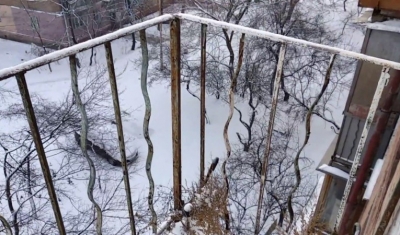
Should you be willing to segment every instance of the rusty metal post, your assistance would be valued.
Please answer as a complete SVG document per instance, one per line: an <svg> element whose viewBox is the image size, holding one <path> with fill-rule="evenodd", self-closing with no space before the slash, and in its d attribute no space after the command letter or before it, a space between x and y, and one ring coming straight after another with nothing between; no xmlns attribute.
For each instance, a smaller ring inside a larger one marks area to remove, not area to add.
<svg viewBox="0 0 400 235"><path fill-rule="evenodd" d="M206 92L205 88L206 70L206 43L207 29L207 25L202 23L201 28L201 67L200 76L201 80L200 85L201 89L200 90L201 94L200 95L200 131L200 186L203 187L204 185L205 163L205 116L206 112L205 103L205 98Z"/></svg>
<svg viewBox="0 0 400 235"><path fill-rule="evenodd" d="M123 172L123 176L126 194L128 210L130 221L131 234L136 235L135 219L134 216L131 196L131 192L129 178L129 174L127 166L126 154L125 147L123 130L121 114L118 93L116 78L113 60L112 50L110 41L104 44L106 53L107 64L109 75L110 84L112 93L113 103L116 121L118 136L122 167Z"/></svg>
<svg viewBox="0 0 400 235"><path fill-rule="evenodd" d="M387 81L390 77L389 73L389 68L383 67L379 81L376 89L374 95L364 127L359 141L353 162L352 166L349 173L349 178L346 185L339 209L336 221L334 228L335 231L343 231L348 223L349 217L352 211L353 206L349 206L354 203L354 192L352 198L349 204L347 204L350 195L351 189L355 180L356 175L358 167L368 134L375 116L375 113L378 107L379 102L381 98L383 90L387 83ZM364 182L356 181L356 189L358 189L364 185ZM375 154L370 155L365 157L371 157L373 158ZM370 161L365 158L364 159L365 163L366 162ZM371 152L372 148L366 152ZM360 171L359 172L361 174L365 174ZM336 227L340 225L339 229ZM343 223L340 222L343 221Z"/></svg>
<svg viewBox="0 0 400 235"><path fill-rule="evenodd" d="M46 157L44 149L36 119L29 92L24 73L20 73L16 75L16 78L23 103L27 118L30 128L35 145L44 178L50 199L57 225L60 235L66 235L65 229L61 212L58 203L57 197L52 180L52 178L49 167Z"/></svg>
<svg viewBox="0 0 400 235"><path fill-rule="evenodd" d="M171 87L172 129L173 167L173 184L174 206L174 210L179 210L182 208L181 193L181 72L180 74L181 64L180 57L181 53L180 26L180 19L176 18L171 21L170 28L170 36L171 70Z"/></svg>
<svg viewBox="0 0 400 235"><path fill-rule="evenodd" d="M389 81L387 85L387 92L381 97L380 101L382 104L380 111L377 116L377 120L376 127L367 146L367 148L362 162L360 168L357 172L355 182L353 186L350 191L349 197L344 211L342 222L338 230L339 234L344 234L345 231L350 231L355 223L357 218L352 218L351 214L352 215L356 209L358 202L358 197L361 192L368 175L377 151L381 142L382 137L385 131L387 125L389 121L393 106L397 98L398 92L399 87L400 89L400 75L398 71L396 71L396 76L393 76ZM371 104L371 109L373 108Z"/></svg>
<svg viewBox="0 0 400 235"><path fill-rule="evenodd" d="M267 174L269 157L272 141L272 137L277 106L278 101L279 89L281 83L284 61L286 52L287 44L282 42L280 50L275 78L272 101L272 105L269 118L268 131L268 138L266 138L266 144L264 156L262 165L260 183L260 188L257 209L254 234L257 235L260 233L260 225L261 213L263 202L264 195L265 185Z"/></svg>

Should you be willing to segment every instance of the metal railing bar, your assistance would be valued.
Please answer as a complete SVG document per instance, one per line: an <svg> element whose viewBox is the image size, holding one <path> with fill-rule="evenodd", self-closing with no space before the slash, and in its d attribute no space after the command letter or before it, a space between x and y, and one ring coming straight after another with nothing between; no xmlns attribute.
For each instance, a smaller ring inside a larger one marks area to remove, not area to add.
<svg viewBox="0 0 400 235"><path fill-rule="evenodd" d="M236 68L232 69L233 71L230 78L229 95L229 111L228 116L224 125L223 132L223 137L225 145L226 151L226 157L222 164L222 172L224 184L225 188L224 187L225 192L222 196L224 197L225 203L223 211L223 219L225 223L225 232L230 235L231 225L231 215L229 209L229 197L230 187L229 178L227 172L227 163L231 157L232 149L231 144L228 133L230 124L233 117L234 112L235 108L235 92L237 85L238 77L243 63L243 59L245 42L245 34L242 34L239 43L239 47L238 60L236 66Z"/></svg>
<svg viewBox="0 0 400 235"><path fill-rule="evenodd" d="M1 215L0 216L0 221L1 221L4 228L5 232L6 235L13 235L13 233L10 225L6 219Z"/></svg>
<svg viewBox="0 0 400 235"><path fill-rule="evenodd" d="M135 221L133 210L131 192L129 178L129 174L127 165L126 152L121 115L119 100L117 84L115 72L112 52L111 43L110 41L106 41L104 45L105 47L107 63L108 70L110 83L112 94L113 103L118 136L119 146L121 158L122 167L124 183L125 187L129 218L130 218L130 224L131 234L134 235L136 234L136 230Z"/></svg>
<svg viewBox="0 0 400 235"><path fill-rule="evenodd" d="M141 82L141 89L145 105L145 112L143 120L143 135L147 143L148 151L146 159L145 169L149 184L148 202L148 206L151 213L151 220L150 225L152 228L153 235L157 233L157 216L156 212L154 208L154 194L155 186L153 177L151 172L154 152L154 148L149 132L149 127L152 107L151 106L151 100L147 89L148 83L148 79L149 57L149 53L147 40L145 28L139 32L142 55Z"/></svg>
<svg viewBox="0 0 400 235"><path fill-rule="evenodd" d="M175 18L185 19L191 21L214 26L221 28L225 28L250 35L268 39L275 41L309 47L351 58L364 61L398 70L400 70L400 63L378 58L355 52L330 46L324 45L303 40L289 37L265 31L254 29L233 24L200 17L188 14L178 13L173 15L167 14L115 31L115 32L101 36L97 38L89 40L61 50L53 52L35 59L33 59L15 66L5 68L0 70L0 82L21 72L27 71L67 57L69 56L102 44L108 41L114 40L141 30Z"/></svg>
<svg viewBox="0 0 400 235"><path fill-rule="evenodd" d="M181 65L180 57L181 55L181 46L180 23L180 19L176 18L177 19L172 20L170 26L170 42L171 64L171 97L172 131L172 138L173 160L173 184L174 206L174 210L179 210L183 207L181 197L182 192L181 185L181 118L181 71L180 73Z"/></svg>
<svg viewBox="0 0 400 235"><path fill-rule="evenodd" d="M91 48L105 43L125 36L130 35L133 33L169 20L173 19L175 17L170 14L166 14L134 25L123 28L111 33L74 45L70 47L59 50L25 62L18 65L6 68L0 70L0 81L4 80L10 77L17 75L18 73L34 69L47 64L70 56Z"/></svg>
<svg viewBox="0 0 400 235"><path fill-rule="evenodd" d="M44 178L50 199L59 232L60 235L66 235L66 233L62 216L55 191L49 167L43 146L40 134L30 96L27 83L25 77L23 73L18 73L16 76L17 83L19 88L29 126L31 131L35 146L38 156Z"/></svg>
<svg viewBox="0 0 400 235"><path fill-rule="evenodd" d="M80 147L82 154L86 159L90 170L88 183L87 188L87 195L89 200L90 200L96 211L96 229L97 235L102 235L102 230L103 218L102 211L99 205L94 198L93 193L96 180L96 170L93 161L89 155L87 151L87 145L88 131L89 127L87 114L85 106L82 101L79 89L78 80L78 76L76 55L71 55L69 58L70 65L71 79L71 85L73 96L75 99L75 105L79 112L81 119L80 143Z"/></svg>
<svg viewBox="0 0 400 235"><path fill-rule="evenodd" d="M205 103L206 89L205 91L206 71L206 49L207 25L203 24L201 26L201 53L200 80L201 78L200 85L200 140L200 186L202 187L204 186L205 158L205 111L206 113Z"/></svg>
<svg viewBox="0 0 400 235"><path fill-rule="evenodd" d="M261 212L263 204L264 193L266 180L267 176L267 170L272 142L272 138L274 126L276 111L278 103L279 90L281 82L284 62L287 47L287 43L282 43L280 47L280 51L279 56L275 77L271 110L269 118L268 131L268 137L266 138L265 151L263 160L262 165L260 183L260 188L256 216L255 229L254 233L255 235L259 234L260 230L260 226Z"/></svg>
<svg viewBox="0 0 400 235"><path fill-rule="evenodd" d="M335 231L342 221L343 213L352 187L354 182L357 171L361 158L367 138L370 129L377 109L384 89L387 83L390 78L389 72L389 68L383 66L381 73L373 98L368 114L357 148L353 162L349 174L349 176L339 208L337 216L334 227Z"/></svg>
<svg viewBox="0 0 400 235"><path fill-rule="evenodd" d="M220 21L217 21L212 19L204 18L188 14L178 13L173 15L178 18L209 25L220 28L228 29L236 32L245 33L245 34L268 39L273 41L282 42L289 44L293 44L316 49L334 54L337 54L346 57L369 62L378 65L395 69L400 71L400 63L371 56L347 50L325 45L294 38L265 31L242 26Z"/></svg>

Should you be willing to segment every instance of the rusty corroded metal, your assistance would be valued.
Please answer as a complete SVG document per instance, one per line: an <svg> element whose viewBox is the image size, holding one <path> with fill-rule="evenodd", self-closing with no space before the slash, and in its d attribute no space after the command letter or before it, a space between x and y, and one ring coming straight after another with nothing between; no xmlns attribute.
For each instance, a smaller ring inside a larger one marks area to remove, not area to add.
<svg viewBox="0 0 400 235"><path fill-rule="evenodd" d="M262 166L260 182L260 188L257 209L255 228L255 235L259 234L260 230L260 226L261 210L262 210L265 186L267 174L267 170L270 151L271 149L272 137L276 112L278 101L279 88L281 83L283 67L285 56L287 45L286 43L282 43L280 49L279 57L275 77L271 109L269 118L268 131L268 136L266 139L266 144L264 156Z"/></svg>
<svg viewBox="0 0 400 235"><path fill-rule="evenodd" d="M206 115L205 101L206 89L205 91L206 69L206 43L207 29L207 25L203 24L202 23L201 30L201 53L200 80L201 78L200 85L200 140L200 187L204 186L205 158L205 113Z"/></svg>
<svg viewBox="0 0 400 235"><path fill-rule="evenodd" d="M65 229L62 216L55 191L48 163L46 157L38 126L31 100L28 88L25 77L23 73L18 73L16 77L17 82L22 99L27 118L31 132L35 145L44 178L55 217L57 225L60 235L66 235Z"/></svg>
<svg viewBox="0 0 400 235"><path fill-rule="evenodd" d="M123 130L121 114L118 93L116 78L113 59L111 44L109 41L104 44L106 53L107 64L109 75L110 84L112 93L113 103L115 116L117 128L119 144L123 174L124 183L125 187L128 210L130 220L130 224L131 234L134 235L136 234L135 220L134 216L131 196L131 192L129 178L129 174L127 166L126 153Z"/></svg>
<svg viewBox="0 0 400 235"><path fill-rule="evenodd" d="M181 53L180 38L180 19L175 19L171 21L170 28L170 36L171 70L171 97L172 119L172 131L173 165L173 184L174 206L174 210L179 210L182 208L181 193L181 75L180 71L181 65L180 57Z"/></svg>

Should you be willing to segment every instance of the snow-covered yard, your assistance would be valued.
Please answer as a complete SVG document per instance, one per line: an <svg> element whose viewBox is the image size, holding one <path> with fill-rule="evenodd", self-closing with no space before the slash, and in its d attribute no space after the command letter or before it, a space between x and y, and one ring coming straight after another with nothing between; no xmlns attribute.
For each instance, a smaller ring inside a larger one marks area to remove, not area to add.
<svg viewBox="0 0 400 235"><path fill-rule="evenodd" d="M127 141L128 156L136 149L139 151L139 162L136 172L130 176L131 188L134 199L146 199L148 191L148 181L144 167L147 153L147 146L142 127L145 110L144 102L140 85L140 68L133 62L141 57L140 47L134 51L130 51L130 37L116 40L112 42L118 86L119 90L124 92L120 95L120 105L128 114L123 119L124 134ZM157 194L158 189L172 187L171 94L169 84L162 82L152 84L149 88L152 110L150 125L150 137L154 146L154 155L152 169ZM181 119L182 133L182 177L184 186L189 187L199 179L200 139L200 103L182 87L182 115ZM51 64L52 72L45 66L25 73L31 95L37 94L41 97L54 102L63 102L67 96L71 94L71 83L69 62L67 58ZM229 111L229 105L211 95L206 97L206 103L207 115L210 121L206 126L205 145L206 167L208 167L214 157L224 159L226 155L223 130ZM316 178L322 175L313 170L320 161L335 135L330 125L320 118L313 117L311 127L311 134L309 142L302 154L313 162L312 167L304 174L316 183ZM15 65L36 57L30 53L30 45L0 39L0 69ZM86 191L88 171L76 171L77 179L73 185L67 185L66 189L71 190L75 197L75 201L59 201L63 214L67 214L71 208L88 207L90 203L87 198ZM358 51L361 45L363 36L361 31L355 31L344 27L338 6L338 11L326 16L333 30L343 30L344 35L343 48ZM83 70L91 74L95 74L106 67L105 51L102 45L95 49L95 64L89 67L90 50L77 54ZM342 118L342 112L347 96L347 90L343 90L340 95L333 95L334 99L330 102L330 107L335 107L332 111L332 119L340 125ZM235 112L229 128L229 136L233 145L238 144L236 132L245 133L245 129L239 121L239 114ZM11 133L22 126L27 126L24 122L11 120L0 120L0 129L2 134ZM62 165L63 156L47 152L50 166L55 168ZM114 179L121 178L122 172L120 168L108 168L99 173ZM14 77L0 83L0 88L11 90L18 93L18 88ZM6 199L1 192L0 197L0 213L9 218L10 214ZM114 212L115 218L106 218L114 228L121 226L121 220L117 216L126 218L128 214ZM12 103L21 104L20 97L16 95L12 100L8 99L1 104L1 110ZM300 143L304 137L304 125L298 125L294 131ZM246 104L238 104L242 109L244 116L248 117ZM0 173L0 187L2 190L5 180L5 175ZM148 28L147 33L157 35L156 27ZM116 128L110 124L109 129L116 133ZM0 156L4 156L6 151L0 148ZM87 81L84 76L80 81L84 85ZM111 105L112 100L105 100L106 104ZM170 28L165 25L164 33ZM83 160L76 164L86 164ZM347 78L352 80L352 73ZM73 203L79 201L79 206ZM154 64L150 64L150 69Z"/></svg>

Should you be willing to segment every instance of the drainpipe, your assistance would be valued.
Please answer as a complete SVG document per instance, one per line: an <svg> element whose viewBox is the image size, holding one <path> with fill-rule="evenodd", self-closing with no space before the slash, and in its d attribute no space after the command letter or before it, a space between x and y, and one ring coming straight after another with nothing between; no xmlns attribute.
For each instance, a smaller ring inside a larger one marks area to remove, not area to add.
<svg viewBox="0 0 400 235"><path fill-rule="evenodd" d="M369 171L372 166L373 161L375 157L390 117L392 110L394 104L397 98L399 87L400 89L400 71L395 71L392 77L388 82L386 95L382 97L380 101L382 105L379 115L377 119L376 127L367 146L367 149L363 160L359 170L358 171L355 181L346 204L343 216L338 231L340 235L348 234L349 231L351 231L354 224L358 218L354 218L352 215L356 210L358 203L358 197L366 181Z"/></svg>

